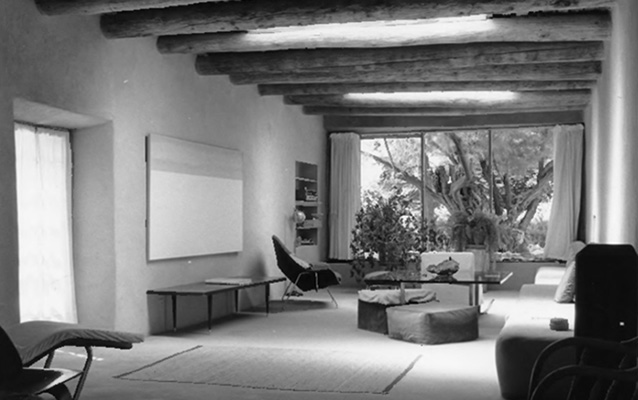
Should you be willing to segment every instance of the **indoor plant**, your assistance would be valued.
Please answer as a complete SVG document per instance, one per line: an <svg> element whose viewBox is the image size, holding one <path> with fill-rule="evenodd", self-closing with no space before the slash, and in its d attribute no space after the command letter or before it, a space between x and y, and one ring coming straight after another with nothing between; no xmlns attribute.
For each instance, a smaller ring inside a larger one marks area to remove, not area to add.
<svg viewBox="0 0 638 400"><path fill-rule="evenodd" d="M387 198L380 195L367 194L364 199L362 208L356 213L356 222L350 247L353 254L351 275L359 281L364 277L367 272L381 269L391 271L409 268L416 265L418 260L418 248L420 244L418 219L414 216L408 206L410 201L397 189Z"/></svg>
<svg viewBox="0 0 638 400"><path fill-rule="evenodd" d="M492 253L498 249L499 243L499 230L498 225L494 217L486 213L478 211L474 212L464 211L458 211L453 213L448 221L451 232L451 240L456 251L464 251L469 246L484 246L488 252Z"/></svg>

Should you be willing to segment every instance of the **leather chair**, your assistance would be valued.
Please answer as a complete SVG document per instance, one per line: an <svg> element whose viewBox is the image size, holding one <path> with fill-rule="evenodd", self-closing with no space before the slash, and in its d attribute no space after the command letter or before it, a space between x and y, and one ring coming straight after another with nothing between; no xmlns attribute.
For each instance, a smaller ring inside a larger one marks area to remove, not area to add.
<svg viewBox="0 0 638 400"><path fill-rule="evenodd" d="M328 287L341 284L341 275L329 268L328 263L310 263L295 256L283 243L275 234L272 237L278 267L287 278L289 282L284 292L282 299L290 296L289 290L290 286L294 284L298 289L304 292L312 290L326 289L326 290L337 308L338 304Z"/></svg>

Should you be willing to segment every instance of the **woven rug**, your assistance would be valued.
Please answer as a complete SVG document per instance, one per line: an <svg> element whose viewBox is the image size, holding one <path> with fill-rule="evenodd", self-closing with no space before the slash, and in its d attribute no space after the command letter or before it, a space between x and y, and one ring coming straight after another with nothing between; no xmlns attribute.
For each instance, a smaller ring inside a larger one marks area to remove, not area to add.
<svg viewBox="0 0 638 400"><path fill-rule="evenodd" d="M129 380L184 383L230 386L248 388L295 391L347 393L363 393L386 394L410 371L421 356L356 353L337 351L271 348L196 346L133 371L116 376L116 378Z"/></svg>

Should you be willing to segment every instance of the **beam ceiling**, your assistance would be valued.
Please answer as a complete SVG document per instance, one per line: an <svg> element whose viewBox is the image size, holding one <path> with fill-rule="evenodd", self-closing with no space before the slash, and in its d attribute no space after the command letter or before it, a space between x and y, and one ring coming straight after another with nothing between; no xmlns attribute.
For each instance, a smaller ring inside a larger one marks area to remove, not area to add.
<svg viewBox="0 0 638 400"><path fill-rule="evenodd" d="M366 23L346 24L341 27L332 25L327 29L323 26L289 29L279 29L245 32L200 33L160 36L157 43L159 51L163 53L251 52L259 52L298 49L304 50L321 48L336 49L379 48L409 46L442 45L466 43L521 42L601 41L609 39L611 22L609 14L581 14L569 15L553 14L545 16L506 18L495 18L478 20L441 22L434 24L430 21L399 21L382 24L370 22Z"/></svg>
<svg viewBox="0 0 638 400"><path fill-rule="evenodd" d="M226 75L236 85L257 85L262 96L280 95L289 106L299 106L308 115L324 115L326 128L365 131L462 126L471 127L528 125L579 121L602 69L605 47L611 32L610 8L616 0L424 0L371 1L367 0L275 0L265 1L231 0L34 0L40 11L47 15L99 15L104 37L116 39L145 36L156 36L158 51L171 58L190 53L196 55L193 69L201 75ZM431 92L455 92L478 91L511 91L514 95L509 101L491 102L460 100L378 102L348 98L347 93ZM447 19L474 15L473 19ZM326 30L321 24L338 24Z"/></svg>

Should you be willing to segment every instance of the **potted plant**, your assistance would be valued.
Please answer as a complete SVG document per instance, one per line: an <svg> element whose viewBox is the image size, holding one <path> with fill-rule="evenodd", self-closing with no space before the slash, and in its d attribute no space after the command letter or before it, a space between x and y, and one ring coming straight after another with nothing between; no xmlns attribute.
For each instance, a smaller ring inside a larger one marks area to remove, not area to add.
<svg viewBox="0 0 638 400"><path fill-rule="evenodd" d="M499 241L499 230L498 225L494 217L486 213L479 212L458 211L452 214L448 222L451 230L451 239L456 251L463 251L469 246L484 246L488 252L492 253L498 249Z"/></svg>
<svg viewBox="0 0 638 400"><path fill-rule="evenodd" d="M357 281L361 281L365 274L374 270L384 270L392 272L401 269L416 268L419 252L417 251L420 244L418 220L409 208L409 200L400 190L396 190L387 198L380 195L368 194L364 199L362 208L356 214L356 222L350 247L353 255L351 274Z"/></svg>

